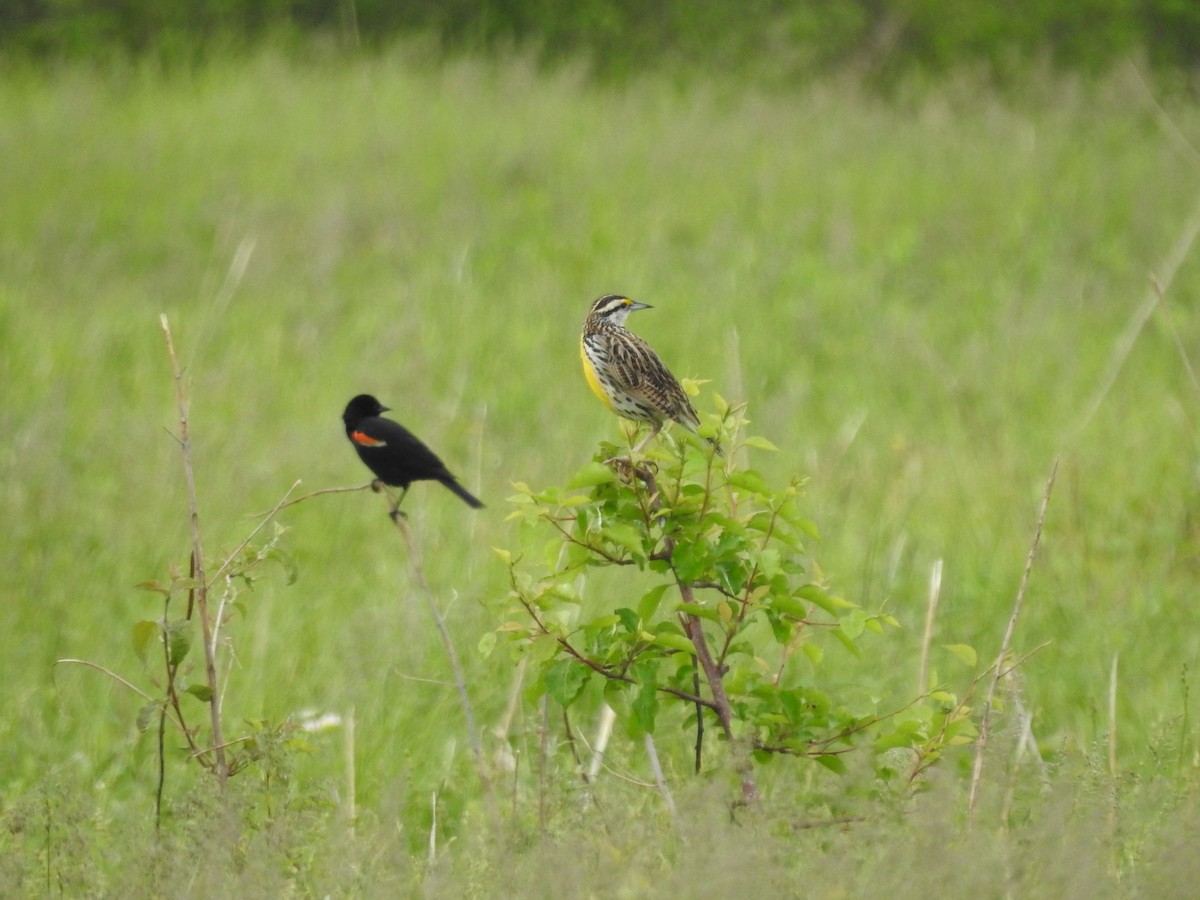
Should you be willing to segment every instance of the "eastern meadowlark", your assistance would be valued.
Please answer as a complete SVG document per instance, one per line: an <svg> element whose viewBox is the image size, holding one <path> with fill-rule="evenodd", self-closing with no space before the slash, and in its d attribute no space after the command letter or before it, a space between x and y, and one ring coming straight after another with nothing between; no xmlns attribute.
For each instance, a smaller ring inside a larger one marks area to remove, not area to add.
<svg viewBox="0 0 1200 900"><path fill-rule="evenodd" d="M483 504L459 484L440 459L422 442L398 423L381 416L387 409L374 396L363 394L355 397L349 402L342 416L347 435L362 461L368 466L378 479L386 484L400 487L403 492L396 504L397 510L411 483L418 480L437 480L473 508L482 508Z"/></svg>
<svg viewBox="0 0 1200 900"><path fill-rule="evenodd" d="M651 432L633 449L639 453L669 419L696 433L700 424L699 416L680 384L649 345L624 326L630 313L652 307L621 295L607 294L594 301L583 326L580 349L585 376L591 389L610 410L627 419L650 423ZM716 440L709 439L717 454L721 452Z"/></svg>

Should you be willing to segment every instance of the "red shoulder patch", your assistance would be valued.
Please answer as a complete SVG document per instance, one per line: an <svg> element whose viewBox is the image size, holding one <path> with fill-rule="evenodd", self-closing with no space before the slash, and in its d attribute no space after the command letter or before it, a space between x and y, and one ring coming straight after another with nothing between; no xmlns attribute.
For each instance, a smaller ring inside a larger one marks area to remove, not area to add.
<svg viewBox="0 0 1200 900"><path fill-rule="evenodd" d="M369 447L382 447L387 446L386 441L376 439L365 433L360 431L353 431L350 438L356 443L362 446Z"/></svg>

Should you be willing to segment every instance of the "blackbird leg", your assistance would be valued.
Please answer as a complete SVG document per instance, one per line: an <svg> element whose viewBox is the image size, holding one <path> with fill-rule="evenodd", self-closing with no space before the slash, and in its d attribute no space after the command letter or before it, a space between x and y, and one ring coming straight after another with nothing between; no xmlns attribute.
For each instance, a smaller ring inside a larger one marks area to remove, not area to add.
<svg viewBox="0 0 1200 900"><path fill-rule="evenodd" d="M408 492L409 486L405 484L402 488L400 495L389 514L390 518L395 522L400 518L407 518L406 514L400 510L400 505Z"/></svg>

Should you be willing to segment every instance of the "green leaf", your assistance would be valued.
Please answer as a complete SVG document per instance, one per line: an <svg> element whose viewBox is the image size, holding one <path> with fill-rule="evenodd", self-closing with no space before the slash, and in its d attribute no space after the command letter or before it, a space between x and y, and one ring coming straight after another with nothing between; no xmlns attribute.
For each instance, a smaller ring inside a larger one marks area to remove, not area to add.
<svg viewBox="0 0 1200 900"><path fill-rule="evenodd" d="M608 540L628 550L632 553L639 556L644 555L643 544L643 537L641 531L630 525L621 522L617 522L605 527L602 531L603 536Z"/></svg>
<svg viewBox="0 0 1200 900"><path fill-rule="evenodd" d="M559 649L558 639L552 634L539 634L528 644L527 655L531 662L538 663L551 659L555 656Z"/></svg>
<svg viewBox="0 0 1200 900"><path fill-rule="evenodd" d="M695 647L689 638L683 635L671 632L663 632L655 635L654 641L657 645L682 652L691 654L695 652Z"/></svg>
<svg viewBox="0 0 1200 900"><path fill-rule="evenodd" d="M169 597L171 592L169 588L156 580L148 580L135 585L139 589L159 593L163 595Z"/></svg>
<svg viewBox="0 0 1200 900"><path fill-rule="evenodd" d="M949 644L944 647L967 666L973 669L977 666L977 654L974 648L969 645L963 644Z"/></svg>
<svg viewBox="0 0 1200 900"><path fill-rule="evenodd" d="M607 679L604 684L603 693L605 703L619 716L628 711L629 707L629 691L630 685L626 682L613 679Z"/></svg>
<svg viewBox="0 0 1200 900"><path fill-rule="evenodd" d="M155 716L164 708L164 701L155 700L147 703L139 709L136 719L136 726L139 732L145 733L151 725Z"/></svg>
<svg viewBox="0 0 1200 900"><path fill-rule="evenodd" d="M614 611L616 616L618 616L624 630L628 633L637 633L639 630L639 617L633 610L623 607Z"/></svg>
<svg viewBox="0 0 1200 900"><path fill-rule="evenodd" d="M496 631L490 631L484 633L480 638L477 644L477 652L481 658L488 658L494 650L497 640Z"/></svg>
<svg viewBox="0 0 1200 900"><path fill-rule="evenodd" d="M744 446L767 451L778 452L779 448L765 437L757 436L749 436L743 442Z"/></svg>
<svg viewBox="0 0 1200 900"><path fill-rule="evenodd" d="M186 620L180 620L170 623L167 627L168 661L171 666L178 666L188 654L191 646L190 622Z"/></svg>
<svg viewBox="0 0 1200 900"><path fill-rule="evenodd" d="M298 578L299 568L292 556L288 553L278 548L272 548L266 553L266 558L274 561L280 564L284 570L285 574L285 583L290 586L296 582Z"/></svg>
<svg viewBox="0 0 1200 900"><path fill-rule="evenodd" d="M847 636L842 629L838 628L831 631L832 636L840 642L850 653L856 657L861 657L861 650L855 640Z"/></svg>
<svg viewBox="0 0 1200 900"><path fill-rule="evenodd" d="M753 470L744 470L731 474L727 479L727 484L732 487L739 488L757 494L765 495L770 493L770 489L760 474Z"/></svg>
<svg viewBox="0 0 1200 900"><path fill-rule="evenodd" d="M637 615L642 622L650 621L656 613L661 602L663 595L670 586L669 584L662 584L653 588L642 597L637 606Z"/></svg>
<svg viewBox="0 0 1200 900"><path fill-rule="evenodd" d="M641 683L639 690L631 705L634 723L644 732L653 734L655 724L655 720L659 706L657 691L657 663L648 661L635 666L634 675Z"/></svg>
<svg viewBox="0 0 1200 900"><path fill-rule="evenodd" d="M768 610L767 616L775 641L779 644L786 644L790 642L795 633L796 625L792 620L782 618L772 610Z"/></svg>
<svg viewBox="0 0 1200 900"><path fill-rule="evenodd" d="M189 686L184 692L193 696L202 702L211 702L213 695L213 691L209 685L201 683L197 683Z"/></svg>
<svg viewBox="0 0 1200 900"><path fill-rule="evenodd" d="M548 694L563 707L568 707L575 702L591 675L591 669L573 660L561 659L553 662L545 669L542 678Z"/></svg>
<svg viewBox="0 0 1200 900"><path fill-rule="evenodd" d="M152 641L156 641L161 633L161 627L158 621L143 620L135 623L132 629L132 645L140 660L145 664L147 657L147 652Z"/></svg>
<svg viewBox="0 0 1200 900"><path fill-rule="evenodd" d="M806 616L808 610L804 603L794 597L784 595L771 598L770 606L779 613L802 619Z"/></svg>
<svg viewBox="0 0 1200 900"><path fill-rule="evenodd" d="M816 762L824 766L831 771L837 774L842 775L848 771L847 767L841 756L824 754L815 757Z"/></svg>
<svg viewBox="0 0 1200 900"><path fill-rule="evenodd" d="M576 472L566 485L570 489L575 489L600 485L614 481L616 477L614 471L602 462L589 462Z"/></svg>
<svg viewBox="0 0 1200 900"><path fill-rule="evenodd" d="M704 540L697 539L686 543L681 542L676 545L672 554L672 564L678 579L681 583L689 584L699 580L704 574L710 560L710 549Z"/></svg>
<svg viewBox="0 0 1200 900"><path fill-rule="evenodd" d="M864 630L867 617L866 613L860 609L854 609L839 619L839 626L843 634L849 639L854 640L861 636Z"/></svg>
<svg viewBox="0 0 1200 900"><path fill-rule="evenodd" d="M705 606L694 604L681 603L676 604L676 611L719 623L721 621L719 615L716 611Z"/></svg>
<svg viewBox="0 0 1200 900"><path fill-rule="evenodd" d="M803 722L806 717L807 707L806 699L802 691L796 690L780 690L777 694L780 705L784 712L789 723L794 725Z"/></svg>
<svg viewBox="0 0 1200 900"><path fill-rule="evenodd" d="M811 602L830 614L834 614L837 609L852 605L846 601L831 595L818 585L810 583L802 586L795 591L794 595Z"/></svg>

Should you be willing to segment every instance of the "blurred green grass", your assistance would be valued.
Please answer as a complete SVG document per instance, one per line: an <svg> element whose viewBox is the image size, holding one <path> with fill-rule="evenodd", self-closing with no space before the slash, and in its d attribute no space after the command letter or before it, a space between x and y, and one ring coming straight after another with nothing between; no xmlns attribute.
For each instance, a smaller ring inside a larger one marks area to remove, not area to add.
<svg viewBox="0 0 1200 900"><path fill-rule="evenodd" d="M0 426L7 438L0 447L0 674L8 698L0 729L0 794L14 797L54 772L96 786L107 804L146 797L153 781L149 742L132 727L138 701L93 672L52 667L56 657L83 657L137 675L129 627L160 612L155 597L132 586L186 560L187 532L172 387L157 314L168 313L188 375L200 511L210 553L232 548L297 478L303 490L366 481L337 418L348 397L373 391L489 504L476 516L438 486L417 485L407 502L431 581L446 604L486 725L500 717L513 674L471 652L507 582L489 547L515 545L503 502L513 479L540 484L564 481L616 427L578 375L577 331L591 298L617 290L655 305L632 322L679 374L707 378L723 397L748 402L755 429L784 449L751 460L772 479L810 475L809 506L825 538L815 553L835 590L871 608L886 605L908 628L862 664L847 659L846 680L891 697L912 692L930 566L945 561L937 640L975 645L985 661L997 650L1021 574L1045 477L1056 454L1062 466L1016 644L1018 654L1048 643L1020 671L1042 750L1087 748L1105 739L1109 666L1118 653L1121 762L1146 762L1153 737L1185 713L1184 675L1200 649L1192 608L1200 553L1197 396L1175 342L1199 365L1198 274L1190 253L1096 414L1073 440L1069 431L1102 380L1119 338L1200 197L1200 116L1184 102L1160 111L1130 69L1094 83L1035 80L1025 102L1002 99L967 77L882 100L841 81L767 93L712 81L684 88L662 78L599 89L568 68L547 74L521 61L432 63L402 50L370 60L298 64L269 53L168 78L138 67L12 73L0 85ZM235 621L228 717L276 719L301 709L356 711L360 803L385 819L466 766L459 711L439 645L378 498L351 493L311 501L282 515L299 581L262 580ZM324 736L298 766L318 784L340 779L338 739ZM248 254L243 276L229 275L238 251Z"/></svg>

